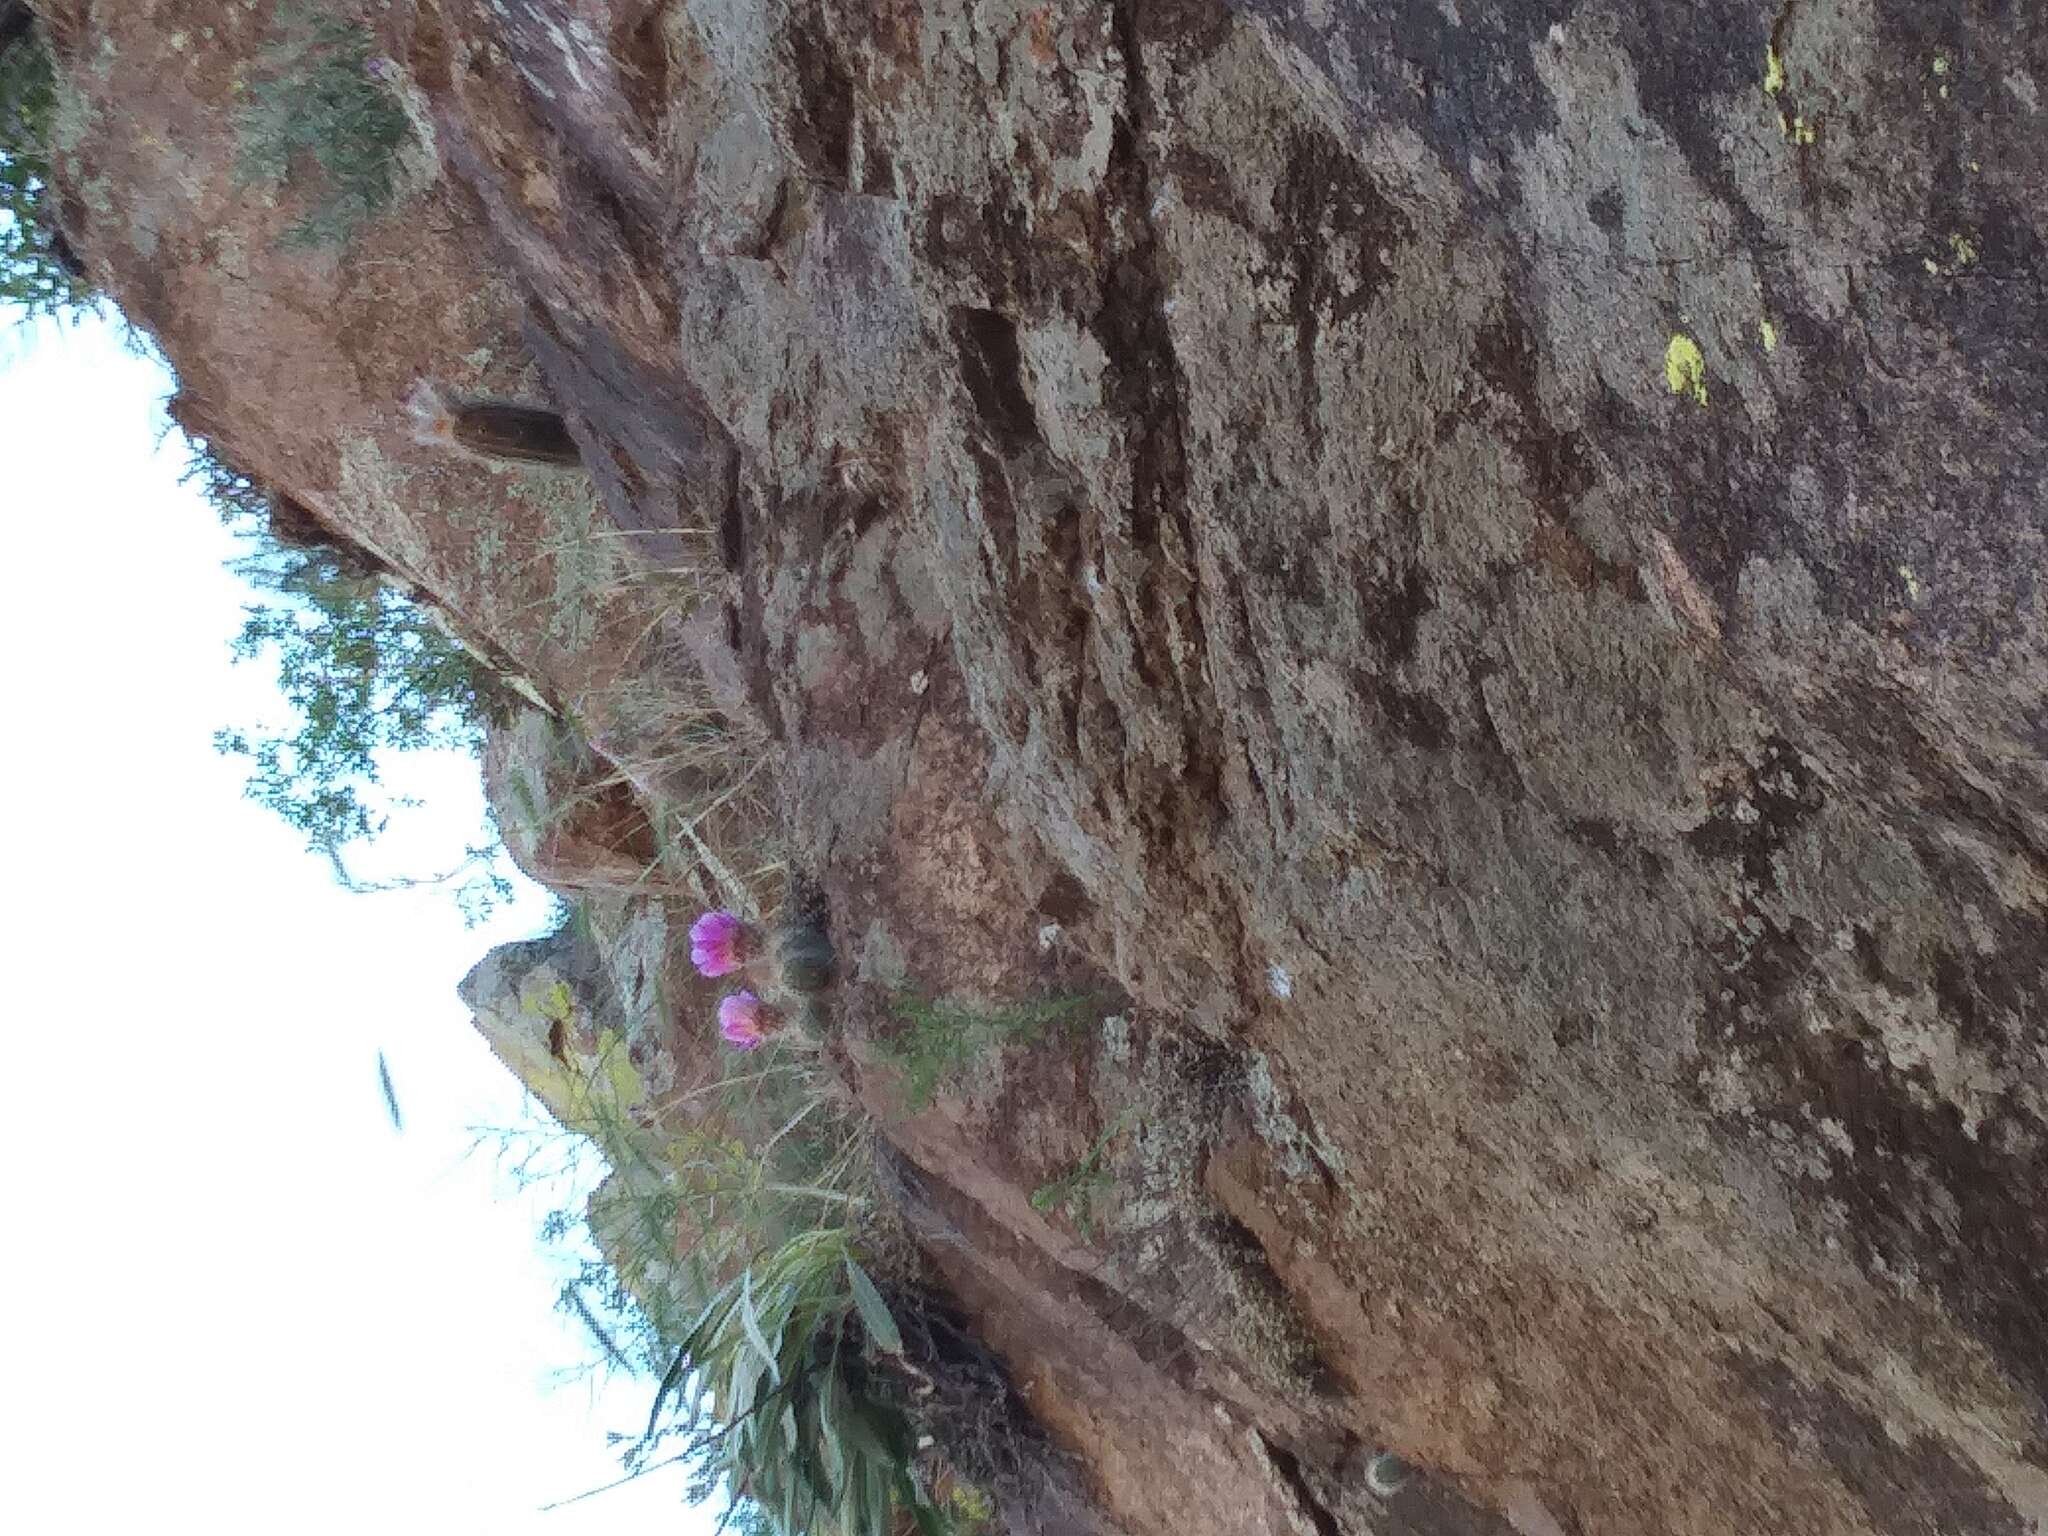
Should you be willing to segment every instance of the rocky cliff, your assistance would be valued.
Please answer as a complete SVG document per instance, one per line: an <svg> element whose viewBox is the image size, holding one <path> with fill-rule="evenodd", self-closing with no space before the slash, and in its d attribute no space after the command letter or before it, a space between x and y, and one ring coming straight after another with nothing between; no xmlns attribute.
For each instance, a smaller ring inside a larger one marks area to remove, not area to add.
<svg viewBox="0 0 2048 1536"><path fill-rule="evenodd" d="M826 1010L836 1072L880 1128L890 1190L931 1284L992 1352L1065 1472L1004 1517L1019 1531L2025 1534L2048 1525L2048 13L2014 0L872 0L402 0L366 8L414 130L401 201L336 251L289 242L294 191L238 176L230 121L271 8L219 0L36 0L67 75L57 143L66 234L180 372L179 419L430 600L547 706L496 732L490 778L515 851L598 914L576 957L498 956L472 991L541 1079L573 1054L519 998L540 965L591 978L656 1095L702 1068L709 994L679 960L677 920L709 898L773 905L789 871L813 883L843 966ZM1087 1005L915 1103L888 1058L904 996ZM414 439L403 400L423 376L454 392L549 403L564 414L586 470L486 465Z"/></svg>

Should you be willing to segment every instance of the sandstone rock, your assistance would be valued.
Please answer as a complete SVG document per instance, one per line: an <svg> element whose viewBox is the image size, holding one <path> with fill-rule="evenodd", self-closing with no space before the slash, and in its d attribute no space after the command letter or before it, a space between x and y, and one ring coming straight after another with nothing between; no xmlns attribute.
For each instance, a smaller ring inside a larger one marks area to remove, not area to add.
<svg viewBox="0 0 2048 1536"><path fill-rule="evenodd" d="M847 978L838 1013L934 1271L1005 1357L1041 1421L1086 1464L1103 1520L1130 1531L2022 1532L2048 1518L2048 645L2042 507L2048 496L2048 20L2035 7L1756 0L1122 0L1114 5L413 0L387 19L445 175L337 260L277 254L281 212L232 189L225 103L250 22L223 20L215 54L172 59L158 21L52 0L69 72L66 220L253 467L476 625L565 701L657 812L682 796L648 704L738 691L770 740L787 860L821 880ZM414 458L394 402L482 346L477 393L554 401L587 451L590 497ZM1054 989L1110 998L1084 1030L1002 1052L922 1115L902 1116L879 1047L902 989L994 1006ZM1099 1247L1030 1200L1133 1109ZM1365 1473L1382 1447L1419 1470L1384 1500ZM647 595L687 559L688 599ZM547 558L484 558L496 538Z"/></svg>
<svg viewBox="0 0 2048 1536"><path fill-rule="evenodd" d="M633 792L610 765L597 760L558 721L537 709L525 709L488 731L481 761L486 791L508 849L528 876L560 892L603 890L628 893L658 882L659 853L652 825Z"/></svg>

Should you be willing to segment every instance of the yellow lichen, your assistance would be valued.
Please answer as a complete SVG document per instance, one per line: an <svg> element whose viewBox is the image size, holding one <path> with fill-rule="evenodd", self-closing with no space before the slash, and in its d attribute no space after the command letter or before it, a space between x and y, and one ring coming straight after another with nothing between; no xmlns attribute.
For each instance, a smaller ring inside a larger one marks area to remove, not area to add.
<svg viewBox="0 0 2048 1536"><path fill-rule="evenodd" d="M1816 142L1818 121L1780 112L1781 135L1787 140L1801 146L1810 146Z"/></svg>
<svg viewBox="0 0 2048 1536"><path fill-rule="evenodd" d="M1953 276L1972 266L1979 260L1980 252L1977 243L1970 237L1961 233L1952 233L1946 237L1950 258L1945 265L1931 256L1923 258L1923 266L1930 276Z"/></svg>
<svg viewBox="0 0 2048 1536"><path fill-rule="evenodd" d="M1767 95L1775 95L1782 91L1786 84L1786 76L1782 59L1774 45L1767 44L1766 57L1766 68L1763 80L1763 89Z"/></svg>
<svg viewBox="0 0 2048 1536"><path fill-rule="evenodd" d="M635 1065L631 1060L624 1041L614 1031L606 1030L601 1033L598 1044L598 1055L612 1102L621 1111L630 1111L639 1107L646 1099L646 1087Z"/></svg>
<svg viewBox="0 0 2048 1536"><path fill-rule="evenodd" d="M1704 356L1696 342L1682 332L1673 335L1667 347L1665 362L1666 379L1672 393L1688 397L1704 407L1708 402Z"/></svg>
<svg viewBox="0 0 2048 1536"><path fill-rule="evenodd" d="M1770 319L1766 318L1760 321L1759 332L1762 345L1767 354L1775 352L1778 342L1778 335L1775 327Z"/></svg>
<svg viewBox="0 0 2048 1536"><path fill-rule="evenodd" d="M995 1519L996 1506L989 1494L976 1485L962 1481L954 1484L947 1502L953 1514L972 1532L978 1531Z"/></svg>

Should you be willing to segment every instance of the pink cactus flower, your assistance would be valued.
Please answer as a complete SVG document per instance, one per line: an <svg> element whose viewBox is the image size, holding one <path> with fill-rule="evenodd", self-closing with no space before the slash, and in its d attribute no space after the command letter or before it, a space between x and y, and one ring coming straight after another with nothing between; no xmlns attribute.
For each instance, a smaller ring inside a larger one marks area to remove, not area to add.
<svg viewBox="0 0 2048 1536"><path fill-rule="evenodd" d="M718 1008L721 1035L730 1044L743 1052L759 1048L774 1030L775 1022L773 1012L751 991L743 990L724 997Z"/></svg>
<svg viewBox="0 0 2048 1536"><path fill-rule="evenodd" d="M746 925L729 911L717 910L702 914L693 924L690 931L692 961L699 973L706 978L722 977L741 969L745 962L749 935Z"/></svg>

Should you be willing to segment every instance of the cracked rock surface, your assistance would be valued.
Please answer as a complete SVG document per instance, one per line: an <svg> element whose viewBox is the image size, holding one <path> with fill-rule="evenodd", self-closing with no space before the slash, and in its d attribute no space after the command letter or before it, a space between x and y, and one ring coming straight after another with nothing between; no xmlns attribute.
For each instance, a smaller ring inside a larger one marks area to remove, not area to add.
<svg viewBox="0 0 2048 1536"><path fill-rule="evenodd" d="M48 4L70 73L67 219L223 431L330 527L377 551L597 726L592 741L630 769L636 696L709 687L762 731L792 862L819 881L846 969L844 1024L927 1256L1090 1490L1036 1527L1225 1536L1256 1531L2030 1536L2048 1519L2048 12L1983 0L1122 0L1106 5L981 0L406 0L381 19L437 158L383 242L412 252L433 303L398 325L361 265L259 254L240 290L222 288L222 230L260 254L268 212L228 185L224 76L109 4ZM393 426L404 377L493 347L464 379L550 395L584 449L591 489L496 475L490 518ZM993 1002L1058 989L1112 1001L914 1113L868 1049L904 988ZM489 530L568 528L621 570L707 557L714 591L685 635L612 582L566 617L557 565L478 559ZM1094 1231L1030 1199L1121 1124ZM149 188L147 227L97 212L95 187ZM1416 1469L1389 1495L1368 1474L1381 1447Z"/></svg>

